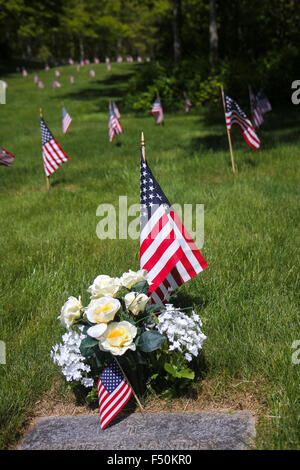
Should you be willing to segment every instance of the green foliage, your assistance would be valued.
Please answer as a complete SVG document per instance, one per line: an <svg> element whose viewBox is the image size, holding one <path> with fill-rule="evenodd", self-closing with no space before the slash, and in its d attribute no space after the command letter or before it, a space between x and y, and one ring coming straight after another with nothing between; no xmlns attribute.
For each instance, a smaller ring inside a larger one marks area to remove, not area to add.
<svg viewBox="0 0 300 470"><path fill-rule="evenodd" d="M142 351L147 353L152 352L159 348L164 341L165 341L165 337L160 334L159 332L155 331L145 331L139 336L137 341L136 342L137 347Z"/></svg>

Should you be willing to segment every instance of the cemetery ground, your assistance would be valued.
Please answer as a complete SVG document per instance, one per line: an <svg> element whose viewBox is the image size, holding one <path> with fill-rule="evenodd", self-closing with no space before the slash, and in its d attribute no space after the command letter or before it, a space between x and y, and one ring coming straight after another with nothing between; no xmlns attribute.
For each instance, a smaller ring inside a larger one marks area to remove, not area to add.
<svg viewBox="0 0 300 470"><path fill-rule="evenodd" d="M299 109L289 104L283 109L277 107L265 116L265 122L258 132L262 147L256 152L249 148L238 130L231 132L237 172L233 178L221 100L212 108L193 109L188 116L183 112L165 113L165 126L156 126L149 110L140 116L122 106L130 76L135 70L136 64L113 64L111 73L101 64L93 66L97 77L90 78L88 65L77 72L75 66L59 67L61 88L52 90L53 72L37 71L46 88L41 90L34 84L32 72L24 79L20 73L8 75L7 104L1 107L1 146L16 156L12 168L0 167L0 234L0 340L6 344L6 364L0 364L0 448L14 448L33 417L55 414L97 413L97 409L76 403L74 395L67 389L59 368L52 363L50 352L53 345L60 341L63 330L57 318L61 307L68 297L82 295L83 304L88 304L89 294L85 291L99 273L119 276L126 271L139 269L139 239L98 239L95 228L100 220L96 213L97 207L102 203L114 204L118 215L119 196L128 196L128 205L139 202L139 185L140 133L144 130L146 142L146 158L155 176L171 203L186 204L204 204L205 238L201 251L210 267L179 289L177 306L193 306L203 321L203 331L207 336L198 365L198 378L184 395L170 399L151 391L143 400L146 411L252 410L255 414L257 432L255 447L259 449L300 449L300 363L293 345L300 340L299 313L296 295L299 276L296 251L299 205L297 165L300 154L300 124ZM46 123L70 159L51 178L51 190L47 191L42 159L39 115L41 106ZM108 99L114 99L119 106L124 133L111 144L108 140ZM61 107L63 103L73 120L66 137L61 132ZM76 78L73 86L68 82L71 71Z"/></svg>

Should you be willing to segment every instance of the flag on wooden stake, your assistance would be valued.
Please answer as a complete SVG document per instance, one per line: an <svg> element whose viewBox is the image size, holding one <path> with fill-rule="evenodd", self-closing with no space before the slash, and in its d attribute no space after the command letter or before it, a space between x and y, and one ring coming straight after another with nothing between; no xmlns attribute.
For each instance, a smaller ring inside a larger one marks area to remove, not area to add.
<svg viewBox="0 0 300 470"><path fill-rule="evenodd" d="M114 113L112 107L111 102L109 105L109 121L108 125L109 131L109 141L112 142L115 136L120 134L123 132L123 128L120 122Z"/></svg>
<svg viewBox="0 0 300 470"><path fill-rule="evenodd" d="M224 95L225 99L225 112L226 122L227 128L230 133L231 129L231 126L235 124L239 126L242 131L244 137L249 146L256 150L260 147L260 141L253 127L251 122L243 111L239 106L233 99L226 95Z"/></svg>
<svg viewBox="0 0 300 470"><path fill-rule="evenodd" d="M104 429L121 410L129 400L132 394L132 390L119 367L114 359L103 371L100 376L98 382L98 392L99 402L100 422L101 428Z"/></svg>
<svg viewBox="0 0 300 470"><path fill-rule="evenodd" d="M164 117L163 113L163 109L159 97L157 97L154 102L152 107L152 111L151 111L155 119L156 123L159 123L163 121Z"/></svg>
<svg viewBox="0 0 300 470"><path fill-rule="evenodd" d="M0 149L0 165L5 166L11 166L14 160L14 155L6 151L5 149L1 148Z"/></svg>
<svg viewBox="0 0 300 470"><path fill-rule="evenodd" d="M193 240L183 225L179 217L173 208L155 179L147 163L141 154L140 197L141 208L140 223L140 263L141 269L146 269L148 273L147 279L150 284L149 292L154 303L159 303L167 301L176 288L183 284L208 267L206 262Z"/></svg>
<svg viewBox="0 0 300 470"><path fill-rule="evenodd" d="M64 134L66 134L68 130L71 123L72 123L72 119L66 110L64 106L62 106L62 129Z"/></svg>
<svg viewBox="0 0 300 470"><path fill-rule="evenodd" d="M53 173L64 163L69 160L69 159L56 140L48 128L43 118L40 118L41 131L42 143L42 153L45 172L47 177Z"/></svg>

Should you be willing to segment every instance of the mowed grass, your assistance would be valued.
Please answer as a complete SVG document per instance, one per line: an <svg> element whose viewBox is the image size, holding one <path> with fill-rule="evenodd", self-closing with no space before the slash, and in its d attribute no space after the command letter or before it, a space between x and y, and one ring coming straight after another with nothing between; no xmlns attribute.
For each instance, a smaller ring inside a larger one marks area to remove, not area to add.
<svg viewBox="0 0 300 470"><path fill-rule="evenodd" d="M26 79L16 74L8 77L7 104L1 107L0 124L0 145L16 155L12 168L0 167L0 267L0 340L6 343L6 365L0 365L0 448L6 448L15 444L34 409L34 405L61 375L50 359L51 346L59 341L63 331L57 319L61 306L70 295L81 295L84 303L88 302L87 288L98 274L120 275L126 270L139 268L139 240L124 239L100 240L95 230L101 218L96 215L97 207L103 203L114 204L118 215L119 196L128 196L128 205L139 202L139 147L141 130L145 132L147 161L171 203L205 205L205 242L201 250L210 267L180 289L179 300L181 305L193 305L204 321L203 329L207 337L203 351L205 369L198 384L199 396L203 382L214 384L210 401L221 403L230 386L249 388L262 408L258 418L256 447L268 449L295 449L300 447L299 418L300 365L292 362L293 342L300 339L297 288L298 283L297 230L299 203L297 166L300 154L300 125L299 110L293 106L267 113L260 135L262 147L257 153L249 148L238 131L233 132L232 139L238 173L233 178L221 103L214 109L193 110L191 114L165 112L165 126L155 126L150 112L138 117L122 107L129 79L138 67L130 64L113 64L110 74L103 63L95 67L96 78L90 79L88 65L77 72L74 67L60 67L62 88L52 90L53 72L38 71L46 89L41 90L34 84L32 72ZM39 115L42 106L45 121L70 158L51 178L51 191L47 191L42 161ZM115 99L119 105L124 133L118 139L120 146L108 142L108 99ZM65 137L61 129L61 107L63 103L74 120ZM68 83L71 71L75 76L75 84Z"/></svg>

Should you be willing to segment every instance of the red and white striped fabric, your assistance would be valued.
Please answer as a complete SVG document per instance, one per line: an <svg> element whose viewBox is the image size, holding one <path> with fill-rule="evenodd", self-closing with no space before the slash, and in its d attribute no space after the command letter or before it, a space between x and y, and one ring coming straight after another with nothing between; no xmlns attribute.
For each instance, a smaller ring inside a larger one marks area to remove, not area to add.
<svg viewBox="0 0 300 470"><path fill-rule="evenodd" d="M123 132L123 128L120 122L114 113L112 107L110 103L109 108L109 121L108 125L109 131L109 141L112 142L115 136L120 134Z"/></svg>
<svg viewBox="0 0 300 470"><path fill-rule="evenodd" d="M131 397L132 391L131 387L128 384L116 362L113 360L103 371L100 376L98 382L98 392L99 402L100 422L101 428L104 429L121 410Z"/></svg>
<svg viewBox="0 0 300 470"><path fill-rule="evenodd" d="M252 114L254 125L257 128L259 128L263 122L263 115L259 106L258 107L258 103L257 99L252 91L250 91L250 97Z"/></svg>
<svg viewBox="0 0 300 470"><path fill-rule="evenodd" d="M62 129L64 134L66 134L72 122L72 119L64 107L63 105L62 110Z"/></svg>
<svg viewBox="0 0 300 470"><path fill-rule="evenodd" d="M176 288L183 284L208 267L205 260L160 187L147 164L141 156L141 176L140 187L141 191L140 250L140 266L148 272L147 278L150 285L149 292L154 303L159 303L167 301Z"/></svg>
<svg viewBox="0 0 300 470"><path fill-rule="evenodd" d="M40 120L41 125L42 147L42 153L45 172L47 177L56 171L61 165L69 160L69 159L56 140L53 136L42 118Z"/></svg>
<svg viewBox="0 0 300 470"><path fill-rule="evenodd" d="M235 124L239 126L242 131L244 137L249 146L256 150L260 147L260 141L255 131L251 122L246 115L239 106L233 99L226 95L225 96L225 112L226 122L227 128L230 133L231 129L231 126Z"/></svg>
<svg viewBox="0 0 300 470"><path fill-rule="evenodd" d="M162 122L164 118L163 111L163 110L160 99L158 98L157 97L153 104L152 109L152 111L151 111L155 119L156 123L158 123Z"/></svg>

